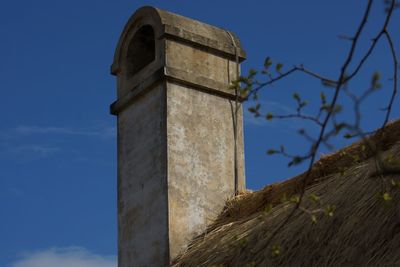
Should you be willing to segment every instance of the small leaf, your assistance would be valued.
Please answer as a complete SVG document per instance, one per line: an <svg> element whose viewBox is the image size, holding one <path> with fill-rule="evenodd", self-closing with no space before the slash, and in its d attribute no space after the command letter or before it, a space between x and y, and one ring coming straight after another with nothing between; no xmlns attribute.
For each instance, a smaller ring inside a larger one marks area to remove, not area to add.
<svg viewBox="0 0 400 267"><path fill-rule="evenodd" d="M240 83L239 80L234 80L236 81L232 81L232 83L229 88L232 89L236 89L240 87Z"/></svg>
<svg viewBox="0 0 400 267"><path fill-rule="evenodd" d="M249 91L247 88L242 88L244 89L240 89L240 94L242 97L246 97L248 95Z"/></svg>
<svg viewBox="0 0 400 267"><path fill-rule="evenodd" d="M393 187L395 187L400 188L400 181L397 181L393 179L391 179L391 183Z"/></svg>
<svg viewBox="0 0 400 267"><path fill-rule="evenodd" d="M343 135L344 138L349 139L353 137L353 135L349 133L347 133Z"/></svg>
<svg viewBox="0 0 400 267"><path fill-rule="evenodd" d="M327 214L329 217L333 217L335 209L336 209L336 206L332 205L327 205L325 209L326 216Z"/></svg>
<svg viewBox="0 0 400 267"><path fill-rule="evenodd" d="M325 104L322 104L320 108L320 110L324 110L329 111L330 110L329 105Z"/></svg>
<svg viewBox="0 0 400 267"><path fill-rule="evenodd" d="M281 251L281 250L279 245L273 245L272 248L272 256L273 256L275 257L280 255Z"/></svg>
<svg viewBox="0 0 400 267"><path fill-rule="evenodd" d="M385 201L391 201L392 200L392 196L387 192L383 193L383 196L382 196Z"/></svg>
<svg viewBox="0 0 400 267"><path fill-rule="evenodd" d="M249 107L248 110L250 113L256 113L256 111L255 107Z"/></svg>
<svg viewBox="0 0 400 267"><path fill-rule="evenodd" d="M372 89L380 89L382 86L380 82L381 76L379 72L377 71L375 72L374 72L372 76L371 83Z"/></svg>
<svg viewBox="0 0 400 267"><path fill-rule="evenodd" d="M300 164L303 160L300 156L294 156L292 160L292 161L289 162L288 165L290 167L294 165L296 165Z"/></svg>
<svg viewBox="0 0 400 267"><path fill-rule="evenodd" d="M259 103L257 104L255 104L257 105L253 107L249 107L248 110L250 113L254 113L255 117L259 117L260 115L259 110L261 106Z"/></svg>
<svg viewBox="0 0 400 267"><path fill-rule="evenodd" d="M326 104L326 94L325 96L324 92L321 91L320 96L322 104Z"/></svg>
<svg viewBox="0 0 400 267"><path fill-rule="evenodd" d="M310 200L314 202L315 203L317 203L319 201L320 197L319 197L313 193L309 195Z"/></svg>
<svg viewBox="0 0 400 267"><path fill-rule="evenodd" d="M273 114L269 112L268 114L267 112L266 119L268 120L272 120L274 116L273 115Z"/></svg>
<svg viewBox="0 0 400 267"><path fill-rule="evenodd" d="M301 99L298 93L296 91L293 95L293 97L297 102L301 102Z"/></svg>
<svg viewBox="0 0 400 267"><path fill-rule="evenodd" d="M267 69L272 65L272 61L270 57L266 57L264 61L264 68Z"/></svg>
<svg viewBox="0 0 400 267"><path fill-rule="evenodd" d="M334 123L334 127L337 134L338 133L343 129L345 128L345 124L343 123L338 123L340 124Z"/></svg>
<svg viewBox="0 0 400 267"><path fill-rule="evenodd" d="M336 105L332 111L332 113L336 114L337 113L341 112L343 108L342 105L338 105L340 104Z"/></svg>
<svg viewBox="0 0 400 267"><path fill-rule="evenodd" d="M281 74L281 70L283 66L283 64L282 63L278 63L276 66L276 71L280 74Z"/></svg>
<svg viewBox="0 0 400 267"><path fill-rule="evenodd" d="M297 196L293 196L290 198L290 202L295 203L296 204L300 202L300 197L296 195Z"/></svg>
<svg viewBox="0 0 400 267"><path fill-rule="evenodd" d="M256 75L257 73L257 71L253 69L250 69L249 72L248 76L251 78L252 77Z"/></svg>
<svg viewBox="0 0 400 267"><path fill-rule="evenodd" d="M389 153L385 159L386 162L390 164L394 162L394 155L391 153Z"/></svg>
<svg viewBox="0 0 400 267"><path fill-rule="evenodd" d="M317 223L317 219L316 215L312 214L311 217L312 223L316 224Z"/></svg>
<svg viewBox="0 0 400 267"><path fill-rule="evenodd" d="M253 100L253 101L257 101L258 99L258 95L255 91L253 94L253 98L252 96Z"/></svg>
<svg viewBox="0 0 400 267"><path fill-rule="evenodd" d="M307 105L308 103L308 101L306 100L300 103L299 104L299 108L301 109Z"/></svg>
<svg viewBox="0 0 400 267"><path fill-rule="evenodd" d="M268 151L267 149L267 154L270 155L275 154L280 152L274 149L269 149Z"/></svg>
<svg viewBox="0 0 400 267"><path fill-rule="evenodd" d="M352 157L355 162L359 162L361 159L359 155L353 155Z"/></svg>

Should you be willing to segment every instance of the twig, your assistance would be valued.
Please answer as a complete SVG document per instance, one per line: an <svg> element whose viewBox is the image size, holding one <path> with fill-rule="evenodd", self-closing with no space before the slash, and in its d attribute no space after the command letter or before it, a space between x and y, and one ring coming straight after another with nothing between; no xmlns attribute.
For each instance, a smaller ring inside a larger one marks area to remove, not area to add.
<svg viewBox="0 0 400 267"><path fill-rule="evenodd" d="M386 114L384 122L382 126L382 129L388 123L390 116L393 104L397 93L398 87L398 68L399 68L397 56L391 36L387 30L386 31L385 29L384 34L389 44L389 45L393 60L393 68L394 72L393 77L393 89L389 104L386 108L387 111ZM393 6L391 10L393 10Z"/></svg>

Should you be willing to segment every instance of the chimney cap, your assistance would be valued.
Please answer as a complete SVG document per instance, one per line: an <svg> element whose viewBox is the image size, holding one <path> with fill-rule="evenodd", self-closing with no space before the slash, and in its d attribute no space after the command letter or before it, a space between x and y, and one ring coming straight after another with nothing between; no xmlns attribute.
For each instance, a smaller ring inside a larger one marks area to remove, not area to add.
<svg viewBox="0 0 400 267"><path fill-rule="evenodd" d="M111 73L117 75L120 69L120 63L123 49L128 45L134 33L143 26L148 25L152 26L154 30L156 40L167 39L177 40L186 43L190 43L203 48L217 53L222 54L228 58L234 59L237 52L240 63L247 57L241 45L239 40L235 34L226 30L195 20L163 10L150 6L145 6L138 9L130 18L125 26L123 31L120 37L115 51L114 58L111 68ZM235 47L238 48L236 53Z"/></svg>

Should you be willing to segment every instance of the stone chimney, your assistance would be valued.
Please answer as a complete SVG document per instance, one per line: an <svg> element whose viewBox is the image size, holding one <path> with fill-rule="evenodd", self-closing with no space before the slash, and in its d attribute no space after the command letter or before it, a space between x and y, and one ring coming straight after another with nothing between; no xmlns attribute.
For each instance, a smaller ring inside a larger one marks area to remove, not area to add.
<svg viewBox="0 0 400 267"><path fill-rule="evenodd" d="M238 112L236 147L237 164L235 164L235 147L234 128L235 92L228 87L237 77L239 63L245 59L245 54L238 39L233 33L204 23L151 7L142 7L136 11L127 23L121 35L116 49L111 71L117 78L117 99L111 106L111 113L118 117L118 267L147 266L167 266L174 257L183 252L193 237L203 232L222 210L227 199L245 187L243 144L242 109Z"/></svg>

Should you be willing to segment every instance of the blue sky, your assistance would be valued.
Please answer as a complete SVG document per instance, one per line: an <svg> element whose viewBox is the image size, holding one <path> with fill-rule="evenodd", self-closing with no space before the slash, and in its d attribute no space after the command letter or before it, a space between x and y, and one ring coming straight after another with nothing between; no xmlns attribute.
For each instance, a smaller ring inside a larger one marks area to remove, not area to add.
<svg viewBox="0 0 400 267"><path fill-rule="evenodd" d="M93 266L110 267L116 264L116 119L108 113L109 106L115 99L115 78L109 74L115 46L124 25L132 13L142 5L152 5L234 31L240 38L248 56L242 71L261 67L266 55L288 67L298 63L335 79L350 43L337 36L353 34L364 9L364 1L318 1L314 0L292 1L165 1L48 1L3 1L0 5L0 112L2 120L0 130L0 266L21 267L32 267L65 266L89 267ZM294 151L303 151L308 145L294 133L300 127L306 127L312 134L317 131L299 121L271 121L257 120L245 113L246 172L248 188L258 189L269 183L288 178L304 170L304 166L288 169L286 160L279 157L266 157L266 148L287 144ZM376 109L383 106L390 91L391 62L387 48L379 44L377 50L358 79L351 85L356 91L368 87L371 74L378 69L382 72L383 92L367 101L363 109L365 113L363 125L367 129L375 129L384 114ZM322 90L318 82L299 75L294 75L262 93L262 102L266 112L282 113L293 110L292 92L297 91L313 102ZM382 7L376 4L360 49L364 51L384 15ZM400 25L399 14L395 15L392 25ZM392 118L399 118L398 101ZM352 117L351 108L344 111L344 117ZM398 29L394 40L400 44ZM346 144L344 140L334 142L339 146Z"/></svg>

